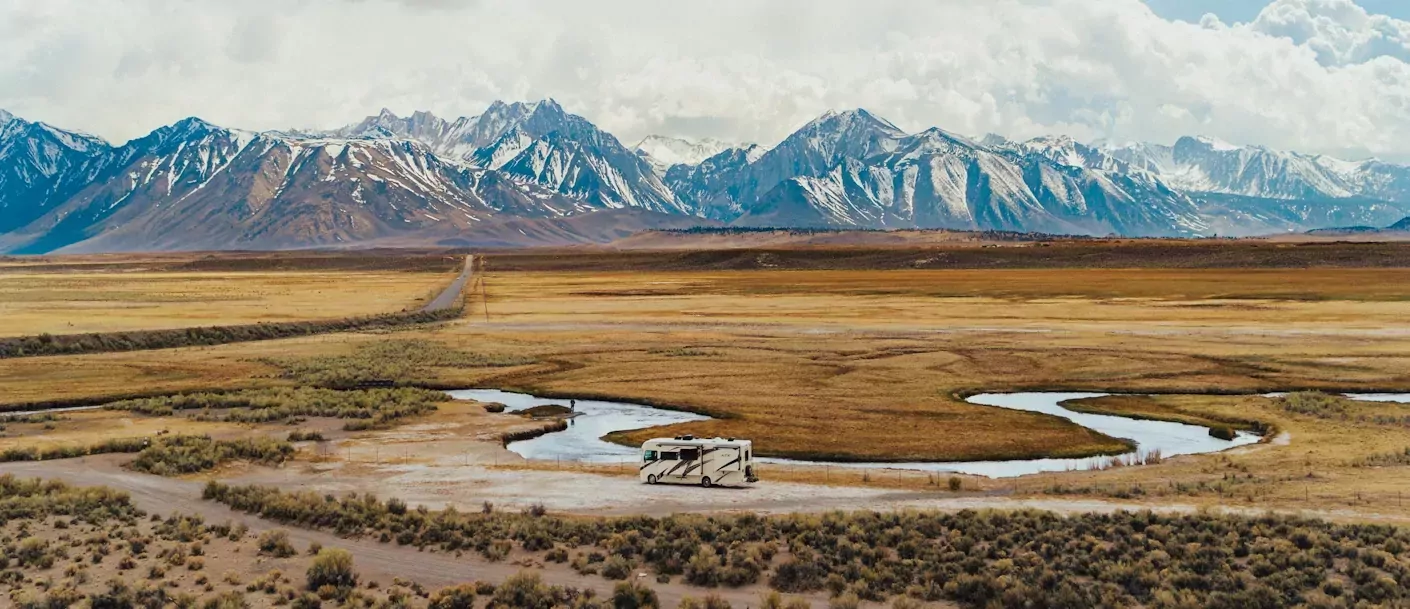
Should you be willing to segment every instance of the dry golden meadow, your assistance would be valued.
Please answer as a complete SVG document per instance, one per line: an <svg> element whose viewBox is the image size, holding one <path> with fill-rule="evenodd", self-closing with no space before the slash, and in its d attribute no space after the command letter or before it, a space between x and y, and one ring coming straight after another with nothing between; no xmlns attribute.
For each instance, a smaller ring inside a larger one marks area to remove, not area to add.
<svg viewBox="0 0 1410 609"><path fill-rule="evenodd" d="M293 321L358 316L401 310L435 294L454 274L371 271L260 272L256 271L222 272L111 271L107 272L0 272L0 336L102 332Z"/></svg>
<svg viewBox="0 0 1410 609"><path fill-rule="evenodd" d="M433 385L494 387L565 396L615 398L707 413L717 420L623 434L620 442L673 433L749 437L764 455L842 460L954 460L1121 453L1123 444L1057 418L966 404L961 397L978 391L1065 390L1166 394L1151 399L1098 401L1086 406L1148 417L1192 421L1257 421L1277 427L1279 437L1225 454L1170 459L1160 465L1041 475L1016 481L965 480L965 491L1196 505L1213 504L1407 514L1393 498L1399 488L1410 488L1410 466L1355 467L1356 458L1410 448L1410 428L1318 419L1286 412L1258 393L1296 389L1410 392L1410 268L1258 269L654 270L516 270L512 256L491 257L485 284L488 302L475 293L467 316L453 323L383 334L345 334L199 348L0 361L0 385L6 403L89 399L99 396L288 384L267 359L353 353L360 344L395 339L426 339L478 355L532 359L533 363L507 367L427 369ZM359 305L366 313L409 307L450 276L431 273L288 273L291 281L341 295L308 316L333 317ZM937 482L926 475L875 476L804 469L772 472L774 479L927 488ZM244 294L269 294L280 272L212 276L209 284ZM185 324L182 305L151 308L143 322L158 327ZM44 327L59 327L72 317L72 309L34 307L29 310ZM150 277L137 276L126 292L157 293ZM113 273L99 282L121 287L126 277ZM0 286L0 302L21 299ZM1410 408L1381 404L1374 413ZM285 295L271 310L294 303Z"/></svg>

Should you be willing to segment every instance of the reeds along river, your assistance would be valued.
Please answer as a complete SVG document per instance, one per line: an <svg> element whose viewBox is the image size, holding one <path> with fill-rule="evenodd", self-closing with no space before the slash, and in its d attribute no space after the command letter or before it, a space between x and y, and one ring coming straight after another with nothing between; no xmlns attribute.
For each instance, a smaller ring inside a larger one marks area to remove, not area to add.
<svg viewBox="0 0 1410 609"><path fill-rule="evenodd" d="M1182 455L1209 453L1258 442L1261 437L1242 431L1232 441L1211 437L1207 427L1179 423L1141 420L1116 416L1080 413L1063 408L1060 404L1068 400L1109 395L1097 393L1045 393L979 394L967 399L972 404L1051 414L1105 434L1134 441L1138 447L1133 453L1112 457L963 462L869 463L826 463L832 466L858 468L884 468L969 474L993 477L1012 477L1043 472L1097 469L1108 466L1116 459L1128 464L1143 464L1153 454L1164 458ZM529 459L589 462L614 462L633 461L639 458L639 450L603 441L602 437L613 432L704 420L709 417L628 403L593 400L576 400L578 415L567 430L509 444L509 449ZM545 404L567 404L569 399L550 399L496 390L461 390L449 392L455 398L504 403L510 412ZM820 465L824 463L778 459L759 459L765 462ZM1373 396L1347 396L1352 398L1397 401L1393 395L1380 394ZM1398 396L1409 402L1410 395Z"/></svg>

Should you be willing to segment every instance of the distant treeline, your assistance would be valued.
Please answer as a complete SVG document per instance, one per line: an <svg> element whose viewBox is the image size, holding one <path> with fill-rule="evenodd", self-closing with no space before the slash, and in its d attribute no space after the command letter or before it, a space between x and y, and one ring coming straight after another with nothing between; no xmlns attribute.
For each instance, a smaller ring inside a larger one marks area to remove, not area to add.
<svg viewBox="0 0 1410 609"><path fill-rule="evenodd" d="M453 307L448 309L428 312L417 311L318 321L263 323L241 325L63 335L42 334L35 336L0 338L0 359L26 357L148 350L211 345L279 339L327 333L370 330L458 319L464 307Z"/></svg>

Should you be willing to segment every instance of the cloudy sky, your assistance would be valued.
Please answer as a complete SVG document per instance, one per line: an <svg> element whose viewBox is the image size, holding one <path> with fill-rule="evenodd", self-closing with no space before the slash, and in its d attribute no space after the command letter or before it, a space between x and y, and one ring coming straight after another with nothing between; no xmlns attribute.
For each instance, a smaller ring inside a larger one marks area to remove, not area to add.
<svg viewBox="0 0 1410 609"><path fill-rule="evenodd" d="M248 129L338 126L386 107L403 114L422 108L448 117L476 114L493 99L526 100L551 96L630 143L650 133L772 143L826 109L865 107L911 131L936 126L973 135L994 131L1014 138L1061 132L1083 139L1170 141L1187 134L1358 158L1372 155L1410 163L1410 0L1174 0L599 0L0 0L0 106L21 116L87 131L121 142L188 115Z"/></svg>

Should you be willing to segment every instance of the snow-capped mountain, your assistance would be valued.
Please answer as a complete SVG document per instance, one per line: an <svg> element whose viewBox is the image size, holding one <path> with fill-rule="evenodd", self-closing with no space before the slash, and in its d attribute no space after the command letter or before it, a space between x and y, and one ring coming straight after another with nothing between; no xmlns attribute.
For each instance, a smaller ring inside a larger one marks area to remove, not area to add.
<svg viewBox="0 0 1410 609"><path fill-rule="evenodd" d="M823 177L846 159L856 159L895 149L899 140L905 137L905 133L890 123L862 109L840 112L828 112L807 124L742 169L738 177L725 187L698 199L697 213L711 219L732 221L748 212L748 207L784 181L795 177Z"/></svg>
<svg viewBox="0 0 1410 609"><path fill-rule="evenodd" d="M197 119L187 119L108 152L100 173L77 193L24 226L0 238L0 249L20 253L149 249L236 248L275 248L349 244L413 232L450 236L480 221L505 217L549 218L594 211L594 205L511 179L502 173L468 167L439 157L424 144L410 139L367 138L347 139L294 137L283 134L259 134L222 128Z"/></svg>
<svg viewBox="0 0 1410 609"><path fill-rule="evenodd" d="M663 177L669 169L677 165L694 166L729 149L748 146L737 146L715 139L692 140L656 135L645 137L635 148L635 152L647 161Z"/></svg>
<svg viewBox="0 0 1410 609"><path fill-rule="evenodd" d="M1274 150L1259 146L1242 146L1207 137L1183 137L1172 146L1143 143L1101 146L1106 153L1137 168L1156 173L1173 186L1192 192L1218 193L1261 198L1287 200L1363 197L1400 202L1410 201L1410 168L1370 160L1357 162L1345 161L1326 156Z"/></svg>
<svg viewBox="0 0 1410 609"><path fill-rule="evenodd" d="M621 144L618 139L579 116L568 113L552 99L537 103L527 115L507 123L507 127L495 141L475 152L470 160L478 166L500 171L516 179L549 188L561 194L607 208L632 207L671 213L689 213L647 162Z"/></svg>
<svg viewBox="0 0 1410 609"><path fill-rule="evenodd" d="M470 160L479 149L492 143L510 128L521 123L537 108L538 104L515 103L511 104L496 101L482 114L448 121L428 112L415 112L409 117L400 117L386 108L358 123L335 130L301 135L309 135L336 138L395 139L401 138L419 141L441 156L449 159Z"/></svg>
<svg viewBox="0 0 1410 609"><path fill-rule="evenodd" d="M739 180L744 171L760 158L766 151L763 147L752 144L746 147L728 148L696 164L678 164L669 168L665 174L664 181L687 209L697 210L716 193L721 192L733 185Z"/></svg>
<svg viewBox="0 0 1410 609"><path fill-rule="evenodd" d="M707 223L786 227L947 228L1145 236L1243 235L1338 226L1384 226L1410 215L1410 168L1374 160L1353 162L1190 137L1172 145L1084 143L1060 135L1015 142L992 134L978 141L936 128L911 134L864 110L824 113L770 149L653 137L632 148L551 100L529 103L495 103L478 115L448 121L423 111L404 118L386 110L344 128L328 131L246 132L188 118L120 146L0 112L0 252L86 251L337 246L373 243L480 243L507 243L516 234L554 240L576 234L610 235L609 218L631 218L632 226ZM624 210L578 222L577 216L604 210Z"/></svg>
<svg viewBox="0 0 1410 609"><path fill-rule="evenodd" d="M803 225L869 228L947 228L1040 231L1058 233L1180 235L1197 234L1203 227L1192 200L1154 181L1054 163L1042 154L991 147L937 128L888 141L866 156L847 158L823 176L798 176L783 181L734 222L746 225L770 225L795 216Z"/></svg>
<svg viewBox="0 0 1410 609"><path fill-rule="evenodd" d="M84 186L101 170L103 161L111 148L108 143L97 137L59 129L43 123L27 121L0 110L0 233L10 231L29 223Z"/></svg>

